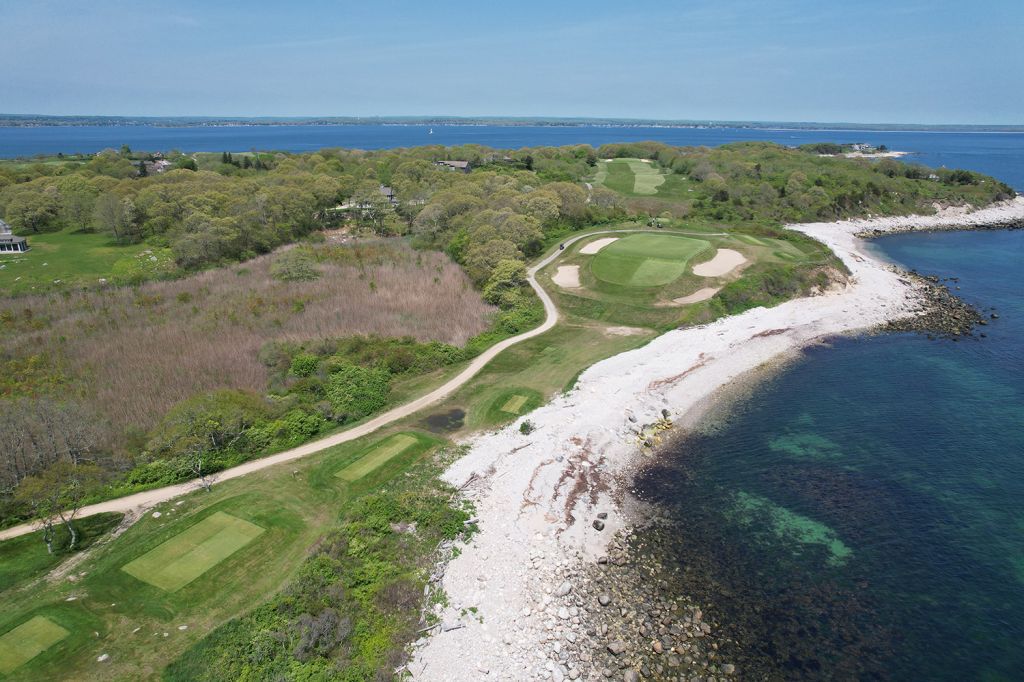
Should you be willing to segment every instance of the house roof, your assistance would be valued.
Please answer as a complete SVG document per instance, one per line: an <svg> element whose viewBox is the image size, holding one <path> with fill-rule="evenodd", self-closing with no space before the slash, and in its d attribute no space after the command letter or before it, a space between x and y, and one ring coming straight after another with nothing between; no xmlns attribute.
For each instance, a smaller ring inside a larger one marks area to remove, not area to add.
<svg viewBox="0 0 1024 682"><path fill-rule="evenodd" d="M9 235L13 233L9 225L0 218L0 235Z"/></svg>
<svg viewBox="0 0 1024 682"><path fill-rule="evenodd" d="M27 241L26 238L9 234L0 234L0 243L24 243Z"/></svg>
<svg viewBox="0 0 1024 682"><path fill-rule="evenodd" d="M455 168L469 168L469 162L460 160L442 160L435 163L449 166Z"/></svg>

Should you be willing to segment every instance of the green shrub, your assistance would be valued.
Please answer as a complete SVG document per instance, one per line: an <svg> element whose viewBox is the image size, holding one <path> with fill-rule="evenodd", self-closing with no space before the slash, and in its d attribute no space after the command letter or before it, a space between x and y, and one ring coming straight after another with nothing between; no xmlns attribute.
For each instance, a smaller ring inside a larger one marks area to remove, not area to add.
<svg viewBox="0 0 1024 682"><path fill-rule="evenodd" d="M271 265L270 270L272 276L276 279L283 281L314 281L320 277L320 272L316 265L314 257L305 249L297 248L292 248L278 255Z"/></svg>
<svg viewBox="0 0 1024 682"><path fill-rule="evenodd" d="M360 419L376 412L386 406L390 393L390 373L383 369L358 366L343 360L332 365L330 378L326 386L326 397L334 411L335 419L342 422Z"/></svg>
<svg viewBox="0 0 1024 682"><path fill-rule="evenodd" d="M248 451L250 447L246 440L246 433L249 428L267 419L270 415L270 408L260 396L245 391L228 389L198 395L181 402L172 409L152 432L146 447L147 452L156 457L172 458L198 451L213 452L230 449L240 452Z"/></svg>
<svg viewBox="0 0 1024 682"><path fill-rule="evenodd" d="M298 377L308 377L317 371L319 364L319 359L316 355L309 353L298 353L292 360L290 368L290 373Z"/></svg>

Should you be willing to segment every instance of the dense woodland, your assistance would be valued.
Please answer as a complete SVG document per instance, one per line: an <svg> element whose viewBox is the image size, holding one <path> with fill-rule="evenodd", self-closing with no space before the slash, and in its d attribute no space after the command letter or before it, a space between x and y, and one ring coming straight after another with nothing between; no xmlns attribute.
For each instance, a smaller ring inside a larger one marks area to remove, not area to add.
<svg viewBox="0 0 1024 682"><path fill-rule="evenodd" d="M1012 190L994 179L961 170L932 170L901 162L835 159L765 143L742 143L709 150L644 143L500 151L476 146L377 151L326 149L316 153L167 154L165 159L123 148L90 156L0 163L0 215L19 233L98 231L120 244L145 243L144 257L126 259L102 282L55 285L50 292L0 300L0 406L4 427L0 431L0 515L7 523L66 503L70 494L89 500L194 477L303 440L385 408L401 381L462 361L496 340L538 324L542 314L525 281L525 262L572 230L643 214L768 230L788 221L829 220L858 215L932 212L934 203L987 203L1012 196ZM633 197L586 185L601 157L646 157L691 186L684 195ZM470 162L469 173L435 164L447 158ZM393 202L380 189L393 188Z"/></svg>

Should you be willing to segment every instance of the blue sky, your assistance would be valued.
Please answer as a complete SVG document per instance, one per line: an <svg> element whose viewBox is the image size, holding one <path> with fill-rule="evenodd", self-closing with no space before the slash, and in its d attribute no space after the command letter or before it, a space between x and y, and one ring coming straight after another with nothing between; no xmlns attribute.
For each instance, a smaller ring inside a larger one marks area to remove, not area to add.
<svg viewBox="0 0 1024 682"><path fill-rule="evenodd" d="M0 112L51 114L289 116L322 115L467 115L571 116L747 120L1024 124L1024 3L1019 0L940 1L737 1L729 0L545 2L315 2L95 0L0 0Z"/></svg>

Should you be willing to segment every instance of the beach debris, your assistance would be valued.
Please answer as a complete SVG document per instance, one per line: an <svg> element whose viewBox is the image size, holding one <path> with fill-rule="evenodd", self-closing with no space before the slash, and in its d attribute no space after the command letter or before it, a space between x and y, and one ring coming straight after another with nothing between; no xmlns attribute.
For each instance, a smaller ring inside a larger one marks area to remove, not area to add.
<svg viewBox="0 0 1024 682"><path fill-rule="evenodd" d="M601 531L605 529L605 524L602 520L598 519L594 520L592 525L595 530Z"/></svg>

